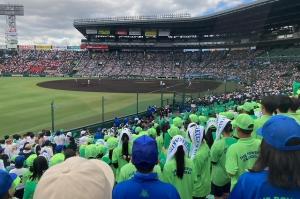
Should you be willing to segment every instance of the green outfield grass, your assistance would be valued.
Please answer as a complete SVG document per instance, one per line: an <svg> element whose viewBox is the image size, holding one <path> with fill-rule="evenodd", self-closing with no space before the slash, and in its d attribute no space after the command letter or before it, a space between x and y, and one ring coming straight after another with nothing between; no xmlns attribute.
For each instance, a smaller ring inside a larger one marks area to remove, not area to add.
<svg viewBox="0 0 300 199"><path fill-rule="evenodd" d="M43 129L51 129L51 102L54 101L55 105L55 129L70 129L84 126L90 124L97 123L102 121L102 110L101 102L102 96L104 96L105 108L104 110L105 120L109 120L117 116L123 116L136 113L137 107L137 101L136 94L105 93L66 91L42 88L35 85L40 82L63 79L61 78L35 78L31 77L26 78L20 77L0 77L0 136L31 131L39 131ZM160 94L139 94L139 105L138 107L140 112L145 111L148 105L160 105ZM169 102L172 103L173 94L164 94L164 100L169 99ZM228 87L228 91L235 88L235 84L229 82ZM224 85L220 85L215 91L223 92Z"/></svg>
<svg viewBox="0 0 300 199"><path fill-rule="evenodd" d="M29 131L38 131L42 129L51 129L51 111L50 104L54 99L55 105L55 129L69 129L99 122L102 120L101 100L103 95L105 99L105 120L110 119L116 116L124 116L130 114L136 113L136 94L125 94L103 93L83 92L65 91L41 88L35 85L39 82L62 79L60 78L18 78L0 78L0 136L15 133L23 133ZM160 94L139 94L139 111L144 111L149 104L160 104Z"/></svg>

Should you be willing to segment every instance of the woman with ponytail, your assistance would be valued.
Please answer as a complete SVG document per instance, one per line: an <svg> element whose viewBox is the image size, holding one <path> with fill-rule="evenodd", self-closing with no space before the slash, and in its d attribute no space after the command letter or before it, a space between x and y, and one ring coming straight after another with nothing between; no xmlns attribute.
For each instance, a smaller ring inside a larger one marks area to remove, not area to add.
<svg viewBox="0 0 300 199"><path fill-rule="evenodd" d="M195 172L193 162L188 157L187 144L184 138L180 135L177 135L172 138L168 151L167 160L163 172L163 180L166 182L171 184L175 186L180 195L181 199L192 199L193 190L194 186L194 182Z"/></svg>
<svg viewBox="0 0 300 199"><path fill-rule="evenodd" d="M130 162L132 149L131 137L131 133L129 129L125 128L123 129L122 130L119 139L119 146L113 150L112 157L112 163L114 167L115 169L116 167L116 178L118 182L119 177L119 173L122 167L128 163Z"/></svg>
<svg viewBox="0 0 300 199"><path fill-rule="evenodd" d="M210 150L207 144L204 139L204 127L200 126L195 123L190 123L187 128L188 134L189 139L190 139L192 144L189 155L191 160L193 161L195 170L195 174L197 177L195 180L193 194L193 199L199 199L206 198L206 196L210 194L211 188L211 169Z"/></svg>

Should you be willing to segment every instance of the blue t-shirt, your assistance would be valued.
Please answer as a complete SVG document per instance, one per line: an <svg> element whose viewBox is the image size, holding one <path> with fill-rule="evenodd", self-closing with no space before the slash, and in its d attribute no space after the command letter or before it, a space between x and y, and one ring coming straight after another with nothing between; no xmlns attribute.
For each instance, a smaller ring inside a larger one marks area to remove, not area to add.
<svg viewBox="0 0 300 199"><path fill-rule="evenodd" d="M256 172L258 173L251 172L247 172L240 176L239 180L229 197L229 199L243 198L244 199L296 199L300 198L300 188L296 189L293 189L289 190L275 187L270 184L268 180L268 173L267 171L264 171L260 172Z"/></svg>
<svg viewBox="0 0 300 199"><path fill-rule="evenodd" d="M144 174L137 172L131 180L124 181L116 185L113 191L113 199L180 199L180 197L176 189L173 185L167 183L161 182L158 178L156 173Z"/></svg>
<svg viewBox="0 0 300 199"><path fill-rule="evenodd" d="M101 132L96 132L94 136L94 139L99 140L100 139L104 139L104 134Z"/></svg>

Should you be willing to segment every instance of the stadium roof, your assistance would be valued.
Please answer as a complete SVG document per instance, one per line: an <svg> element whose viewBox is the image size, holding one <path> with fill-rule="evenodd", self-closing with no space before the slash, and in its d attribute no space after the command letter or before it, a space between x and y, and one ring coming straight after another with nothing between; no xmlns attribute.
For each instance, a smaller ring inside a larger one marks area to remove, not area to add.
<svg viewBox="0 0 300 199"><path fill-rule="evenodd" d="M166 23L172 23L197 21L206 20L218 17L222 17L222 16L247 10L252 8L255 7L279 1L280 0L260 0L246 4L243 4L237 7L218 12L213 13L205 16L194 17L190 17L190 16L185 14L181 15L175 15L177 14L171 15L149 16L133 16L115 17L95 18L79 19L75 19L74 22L74 26L89 25L119 25L123 24L127 25L132 24L137 24Z"/></svg>
<svg viewBox="0 0 300 199"><path fill-rule="evenodd" d="M170 29L172 35L226 35L226 37L235 37L252 36L256 35L258 37L271 30L278 29L285 26L299 26L300 22L300 1L296 0L261 0L242 5L234 8L204 16L198 17L176 17L170 18L166 17L150 18L132 18L128 17L118 18L90 19L82 19L74 20L74 27L84 35L86 36L86 29L108 28L112 31L123 28L140 28L144 30L147 29Z"/></svg>

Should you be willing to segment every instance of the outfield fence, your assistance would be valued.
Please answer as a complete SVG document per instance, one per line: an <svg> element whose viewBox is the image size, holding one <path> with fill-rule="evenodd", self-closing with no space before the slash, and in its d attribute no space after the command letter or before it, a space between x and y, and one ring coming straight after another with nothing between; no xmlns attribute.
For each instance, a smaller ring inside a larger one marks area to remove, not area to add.
<svg viewBox="0 0 300 199"><path fill-rule="evenodd" d="M217 94L223 93L227 91L229 92L234 90L237 88L233 82L228 82L228 87L226 84L222 84L219 88L213 91L199 92L190 93L186 92L165 92L164 89L146 93L138 93L124 94L124 100L119 97L100 95L97 103L98 105L98 110L93 110L93 114L88 118L74 118L74 121L78 121L74 127L77 127L70 130L73 132L79 132L83 129L89 129L94 132L98 128L105 128L113 126L113 119L116 117L121 118L130 118L138 116L143 117L146 111L149 106L156 106L157 108L164 107L168 105L174 109L181 111L189 110L190 108L191 101L202 97L206 95ZM51 116L52 132L62 128L63 125L68 126L72 126L62 122L64 119L63 117L64 107L69 106L66 104L62 105L54 101L51 105ZM83 112L86 110L82 110ZM84 123L80 122L83 121Z"/></svg>
<svg viewBox="0 0 300 199"><path fill-rule="evenodd" d="M157 108L164 107L167 105L172 106L175 104L174 98L175 94L171 93L162 93L146 93L124 94L126 98L126 103L121 101L123 100L119 98L115 100L113 96L99 96L99 100L98 102L99 106L98 110L94 110L94 112L90 118L84 118L85 124L78 122L77 127L69 130L76 134L83 129L89 129L94 132L98 128L103 128L112 127L114 117L119 117L122 121L124 118L143 117L145 114L149 106L156 106ZM68 104L62 104L58 102L54 101L49 105L51 116L51 128L53 132L54 132L64 127L63 125L69 126L65 123L63 123L64 118L64 111L68 108ZM76 120L81 118L73 118ZM86 110L82 110L83 113Z"/></svg>

